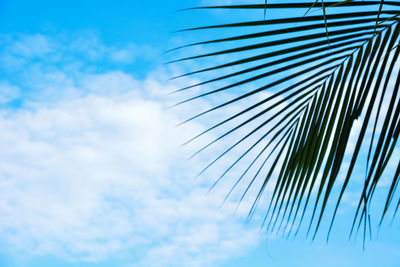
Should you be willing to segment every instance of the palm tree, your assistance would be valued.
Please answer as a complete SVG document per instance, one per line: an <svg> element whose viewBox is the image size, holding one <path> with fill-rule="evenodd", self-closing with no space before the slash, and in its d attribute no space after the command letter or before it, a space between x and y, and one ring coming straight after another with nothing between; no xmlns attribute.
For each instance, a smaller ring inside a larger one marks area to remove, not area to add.
<svg viewBox="0 0 400 267"><path fill-rule="evenodd" d="M250 188L257 186L257 192L248 216L251 217L263 196L266 186L274 180L273 189L268 202L261 205L267 210L263 224L269 229L296 234L303 224L315 236L327 211L328 200L335 198L328 230L328 237L344 194L353 180L363 181L359 185L359 196L350 233L363 227L365 236L366 229L371 227L370 207L378 184L384 180L389 184L378 220L382 222L391 207L394 217L400 204L396 191L400 176L400 160L398 139L400 130L399 58L400 1L358 1L326 2L318 0L313 2L283 3L269 3L200 7L191 9L223 9L229 12L259 10L264 12L279 9L283 15L294 9L298 15L214 25L187 29L182 31L217 30L226 36L183 46L189 48L200 45L215 47L222 43L222 48L215 52L200 53L173 61L178 62L204 58L210 61L212 57L223 56L223 62L179 76L184 76L207 73L214 76L179 90L180 92L207 85L212 89L185 100L181 104L208 96L221 94L234 89L237 95L230 99L223 98L223 102L187 120L186 122L233 105L267 91L272 92L247 106L243 104L240 111L227 114L224 119L193 138L189 142L226 124L234 125L204 147L201 151L228 136L239 137L229 147L203 170L207 169L243 142L247 145L237 157L231 156L232 163L216 181L220 181L237 164L252 152L257 151L239 177L235 176L236 182L230 192L249 175L245 189L242 193L241 201ZM257 133L262 133L259 138L249 141ZM243 137L238 134L238 130L247 131ZM224 86L212 85L224 81Z"/></svg>

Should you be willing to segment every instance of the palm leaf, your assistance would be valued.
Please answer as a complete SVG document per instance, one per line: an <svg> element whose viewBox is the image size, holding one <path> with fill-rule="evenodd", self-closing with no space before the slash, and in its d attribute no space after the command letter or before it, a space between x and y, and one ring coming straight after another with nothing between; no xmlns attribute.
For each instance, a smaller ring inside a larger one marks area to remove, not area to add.
<svg viewBox="0 0 400 267"><path fill-rule="evenodd" d="M183 32L211 30L215 35L239 32L235 35L197 42L174 49L174 51L200 46L213 48L223 46L220 50L187 56L171 62L180 62L188 60L218 61L211 58L223 56L230 59L195 70L177 77L207 74L212 76L196 84L186 86L176 92L189 91L196 87L202 88L206 86L212 88L177 104L189 103L195 100L233 90L235 96L228 100L225 95L220 95L221 103L188 119L184 123L231 106L241 107L241 111L234 113L225 112L227 117L191 139L189 143L206 134L227 125L231 127L198 151L196 155L229 136L233 140L230 146L207 165L200 173L204 172L224 157L232 161L214 183L228 176L236 180L227 197L249 176L239 201L243 200L251 188L257 187L249 214L251 218L261 201L266 209L263 223L269 230L297 234L303 225L316 236L332 198L334 210L329 217L330 222L329 235L344 195L351 181L363 179L351 231L364 225L364 237L371 218L370 209L372 200L378 184L383 178L391 180L380 219L381 223L392 205L395 214L400 204L400 199L393 205L400 176L399 134L400 128L399 63L399 25L400 1L348 1L338 2L268 3L267 9L290 9L302 11L304 16L237 22L184 29ZM266 2L262 4L230 5L193 8L189 10L216 9L248 11L266 9ZM229 176L230 171L246 157L252 157L239 176ZM269 90L270 95L246 106L242 102ZM268 202L262 199L267 185L274 179ZM228 156L232 151L243 144L247 145L238 156ZM355 170L361 163L366 161L364 175ZM387 168L389 162L395 162L397 169L393 172ZM322 11L321 15L313 15L313 10ZM353 126L356 122L360 125L359 130ZM225 86L216 86L224 81ZM240 131L247 132L242 137Z"/></svg>

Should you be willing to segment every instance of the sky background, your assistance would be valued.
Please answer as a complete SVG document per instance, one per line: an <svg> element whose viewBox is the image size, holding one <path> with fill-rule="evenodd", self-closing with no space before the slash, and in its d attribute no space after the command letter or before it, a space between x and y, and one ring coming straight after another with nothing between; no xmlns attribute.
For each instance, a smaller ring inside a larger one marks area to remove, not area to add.
<svg viewBox="0 0 400 267"><path fill-rule="evenodd" d="M351 208L343 208L330 242L326 243L324 234L312 241L304 236L287 239L260 231L258 220L245 224L246 201L234 215L236 204L230 199L220 208L227 189L222 186L207 194L214 177L212 172L200 178L194 177L210 156L205 154L188 161L188 157L200 147L200 143L180 148L181 144L207 126L201 120L182 127L174 126L198 111L189 105L173 109L165 108L180 97L167 94L197 80L191 77L170 82L168 79L189 69L192 63L164 65L171 58L165 51L191 41L192 36L173 32L186 27L229 21L229 16L223 12L175 12L179 9L208 3L212 1L43 1L0 0L0 244L0 266L8 267L27 266L33 267L116 266L126 267L169 266L216 266L220 267L265 266L400 266L400 225L397 221L386 223L363 250L361 238L348 240L348 222L353 215ZM344 201L351 207L357 199L349 194ZM198 107L209 107L210 103L199 100ZM264 16L262 12L253 16Z"/></svg>

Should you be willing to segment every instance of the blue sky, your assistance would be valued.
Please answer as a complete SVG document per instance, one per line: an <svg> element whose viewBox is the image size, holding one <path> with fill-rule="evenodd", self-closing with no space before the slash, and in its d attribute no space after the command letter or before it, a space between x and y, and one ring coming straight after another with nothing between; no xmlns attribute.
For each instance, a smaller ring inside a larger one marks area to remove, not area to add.
<svg viewBox="0 0 400 267"><path fill-rule="evenodd" d="M353 217L351 207L356 199L349 194L345 202L349 206L341 211L333 236L327 245L323 234L313 242L303 236L286 239L259 230L259 220L244 224L248 203L244 203L234 216L235 202L230 199L222 208L218 207L226 194L223 184L207 195L214 176L212 172L200 178L193 178L209 158L208 154L186 160L201 144L178 148L184 142L206 127L201 120L179 128L173 126L197 111L187 105L172 110L164 108L180 99L167 94L194 81L191 77L168 83L169 78L190 68L190 62L181 66L163 64L171 58L163 53L169 49L191 41L192 36L172 32L193 25L216 23L224 21L226 13L216 12L184 13L175 10L211 2L194 0L186 1L36 1L0 0L0 161L0 265L5 267L88 266L92 267L115 266L216 266L220 267L265 266L400 266L400 227L397 220L392 225L386 223L363 250L361 239L348 241L348 223ZM202 108L210 106L206 100L196 103Z"/></svg>

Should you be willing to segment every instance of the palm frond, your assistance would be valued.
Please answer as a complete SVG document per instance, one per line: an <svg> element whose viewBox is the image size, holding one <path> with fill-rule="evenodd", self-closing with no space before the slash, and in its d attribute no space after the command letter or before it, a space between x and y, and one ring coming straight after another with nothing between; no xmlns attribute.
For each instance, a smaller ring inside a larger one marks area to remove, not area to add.
<svg viewBox="0 0 400 267"><path fill-rule="evenodd" d="M267 185L275 179L269 202L262 204L266 209L263 225L268 229L296 234L304 223L315 238L327 211L328 202L337 190L329 225L328 236L331 230L341 202L351 180L364 178L351 231L364 226L364 231L370 223L370 206L378 184L383 178L391 180L380 219L381 223L392 204L400 177L400 160L398 139L400 130L399 59L400 1L350 1L338 2L317 1L313 2L230 5L192 8L191 10L207 9L252 10L275 9L299 9L299 17L284 17L255 21L247 21L185 29L184 32L211 30L225 34L237 31L236 35L197 42L175 49L224 45L220 50L197 54L172 61L177 62L203 59L211 62L212 57L224 56L230 60L186 73L174 78L210 73L211 77L194 85L189 85L176 92L187 91L197 87L211 86L211 90L202 92L179 103L185 103L231 90L235 91L235 96L186 120L185 123L215 111L234 105L241 106L241 112L226 114L227 117L191 139L188 143L222 126L238 122L234 126L207 144L196 155L228 136L237 136L237 140L205 167L203 172L244 142L248 145L239 156L228 158L233 161L222 175L216 178L216 183L228 175L232 168L259 147L258 151L239 177L232 176L236 181L227 198L247 174L251 176L240 198L239 203L248 194L249 189L256 186L255 181L261 179L249 213L250 218L262 200ZM247 106L241 102L269 90L271 95ZM397 168L393 173L387 167L390 162L395 162ZM365 162L365 174L360 174L357 166ZM312 16L312 10L321 10L322 14ZM252 139L259 132L264 132L259 139ZM226 82L225 86L216 86L217 82ZM395 214L400 204L399 199L395 205ZM310 214L309 221L305 222L307 210ZM245 136L239 136L238 131L246 131ZM254 175L250 175L250 169L254 169Z"/></svg>

